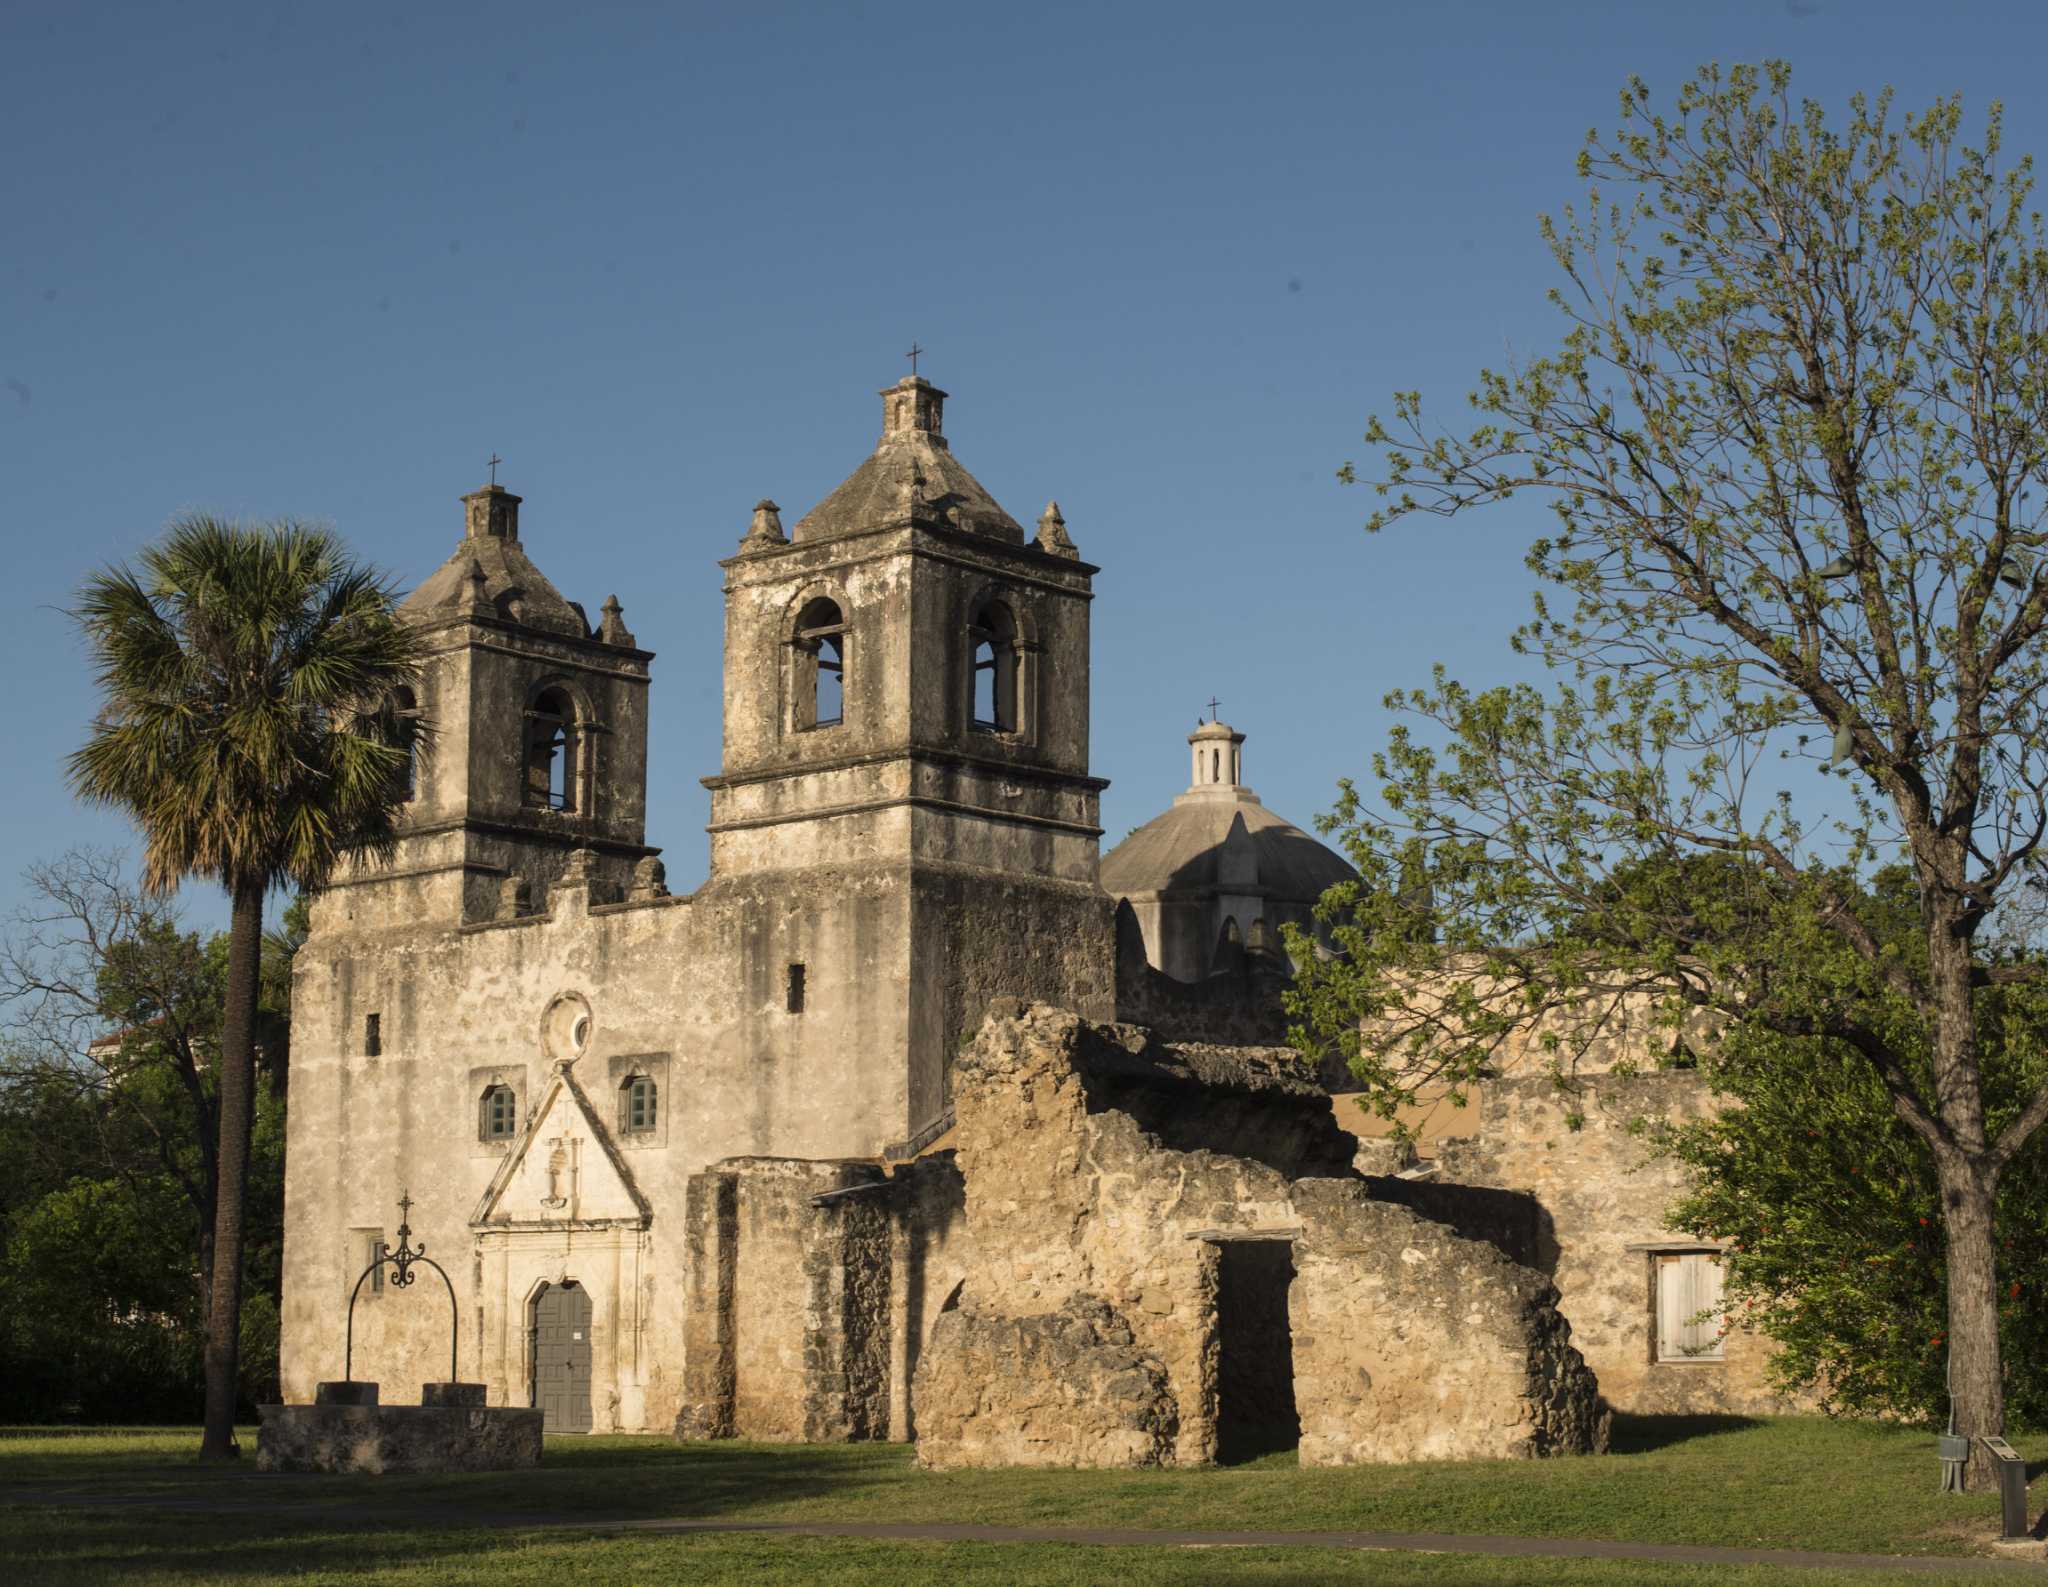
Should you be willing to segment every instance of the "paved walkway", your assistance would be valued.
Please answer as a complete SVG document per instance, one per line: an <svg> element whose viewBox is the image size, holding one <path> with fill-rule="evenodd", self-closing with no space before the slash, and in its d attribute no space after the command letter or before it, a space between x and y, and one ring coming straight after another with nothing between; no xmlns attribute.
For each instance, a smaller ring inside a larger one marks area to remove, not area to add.
<svg viewBox="0 0 2048 1587"><path fill-rule="evenodd" d="M963 1523L820 1521L754 1521L684 1518L632 1518L517 1512L480 1512L445 1506L380 1506L373 1518L327 1505L257 1499L189 1498L147 1493L120 1494L0 1487L0 1494L13 1504L74 1508L124 1508L220 1514L267 1514L326 1518L343 1527L413 1523L458 1529L474 1527L645 1535L742 1534L1005 1544L1050 1543L1091 1546L1255 1547L1446 1553L1505 1558L1578 1558L1672 1564L1862 1569L1961 1576L2028 1576L2048 1584L2048 1562L1960 1556L1914 1556L1556 1538L1394 1532L1173 1529L988 1525Z"/></svg>

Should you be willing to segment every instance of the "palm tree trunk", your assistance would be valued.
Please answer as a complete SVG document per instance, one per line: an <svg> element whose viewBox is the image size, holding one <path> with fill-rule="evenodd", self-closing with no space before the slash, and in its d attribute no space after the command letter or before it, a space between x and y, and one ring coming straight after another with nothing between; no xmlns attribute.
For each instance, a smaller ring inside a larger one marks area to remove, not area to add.
<svg viewBox="0 0 2048 1587"><path fill-rule="evenodd" d="M237 1457L233 1420L237 1401L239 1327L244 1260L244 1221L253 1114L255 1025L264 885L245 881L233 885L225 1009L220 1043L218 1173L205 1359L205 1421L200 1460L227 1461Z"/></svg>

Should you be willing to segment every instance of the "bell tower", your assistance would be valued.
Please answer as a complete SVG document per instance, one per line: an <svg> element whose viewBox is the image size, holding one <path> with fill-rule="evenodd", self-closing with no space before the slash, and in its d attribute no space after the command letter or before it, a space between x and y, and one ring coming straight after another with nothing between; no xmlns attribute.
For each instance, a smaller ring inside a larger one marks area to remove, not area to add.
<svg viewBox="0 0 2048 1587"><path fill-rule="evenodd" d="M724 757L712 789L712 890L770 886L829 911L835 899L889 897L902 923L897 943L868 941L872 973L901 978L910 1066L907 1126L913 1131L943 1111L949 1057L994 996L1041 997L1105 1012L1113 1002L1111 906L1096 884L1100 780L1088 774L1090 619L1094 567L1080 559L1055 503L1030 536L954 457L943 427L946 393L914 374L883 391L883 431L869 459L788 531L773 500L760 500L735 555L726 559ZM831 970L805 960L806 984L823 996Z"/></svg>
<svg viewBox="0 0 2048 1587"><path fill-rule="evenodd" d="M576 850L592 852L591 897L620 896L638 864L658 852L645 845L647 694L652 653L637 647L616 597L607 599L594 628L579 604L566 600L529 557L520 537L520 498L494 482L463 497L463 533L452 554L399 608L400 618L419 628L428 645L417 692L393 702L401 732L418 733L396 860L387 867L359 866L322 895L322 904L363 925L431 920L466 923L538 912Z"/></svg>
<svg viewBox="0 0 2048 1587"><path fill-rule="evenodd" d="M763 499L726 570L726 697L723 774L706 780L713 793L713 869L734 872L876 853L875 838L887 829L890 852L1078 883L1094 881L1100 780L1088 775L1090 565L1080 560L1055 502L1031 538L954 458L942 431L944 392L915 376L883 391L884 431L872 456L786 534L775 502ZM767 845L748 834L801 825Z"/></svg>

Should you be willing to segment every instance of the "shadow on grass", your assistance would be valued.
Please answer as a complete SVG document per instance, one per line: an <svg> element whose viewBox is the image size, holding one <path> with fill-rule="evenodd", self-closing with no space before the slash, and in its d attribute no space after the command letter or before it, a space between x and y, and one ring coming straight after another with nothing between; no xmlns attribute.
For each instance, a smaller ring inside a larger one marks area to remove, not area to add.
<svg viewBox="0 0 2048 1587"><path fill-rule="evenodd" d="M753 1445L737 1442L681 1444L665 1440L621 1441L592 1446L551 1439L540 1470L412 1481L410 1498L419 1503L457 1502L468 1508L544 1513L554 1516L657 1514L688 1518L710 1518L750 1509L766 1501L790 1503L884 1489L915 1478L915 1467L906 1445Z"/></svg>
<svg viewBox="0 0 2048 1587"><path fill-rule="evenodd" d="M59 1511L16 1509L0 1529L10 1550L34 1557L37 1582L63 1587L108 1581L138 1569L197 1581L278 1580L316 1566L322 1573L365 1573L383 1577L403 1567L425 1566L475 1555L510 1542L506 1535L380 1522L368 1515L350 1518L363 1524L309 1528L301 1520L282 1525L276 1515L203 1515L126 1511Z"/></svg>
<svg viewBox="0 0 2048 1587"><path fill-rule="evenodd" d="M1739 1415L1713 1414L1653 1416L1617 1413L1614 1417L1610 1449L1614 1454L1636 1454L1647 1453L1697 1439L1750 1430L1765 1425L1758 1419Z"/></svg>
<svg viewBox="0 0 2048 1587"><path fill-rule="evenodd" d="M152 1502L231 1517L290 1505L312 1524L340 1526L352 1534L417 1526L428 1511L444 1524L461 1524L462 1514L546 1522L650 1514L707 1519L769 1503L801 1503L831 1495L880 1496L915 1476L908 1446L682 1444L666 1439L548 1439L540 1468L523 1471L382 1476L261 1473L255 1469L253 1437L244 1441L244 1459L227 1466L204 1467L179 1453L40 1448L17 1456L0 1445L0 1503L25 1489L59 1489L103 1515L120 1506Z"/></svg>

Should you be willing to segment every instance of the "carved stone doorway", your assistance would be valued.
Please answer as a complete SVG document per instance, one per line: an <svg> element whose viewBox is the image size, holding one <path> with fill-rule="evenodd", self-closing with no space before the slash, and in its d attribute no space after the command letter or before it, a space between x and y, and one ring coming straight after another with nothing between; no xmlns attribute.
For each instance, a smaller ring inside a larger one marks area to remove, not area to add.
<svg viewBox="0 0 2048 1587"><path fill-rule="evenodd" d="M591 1325L593 1310L588 1291L572 1279L544 1286L532 1301L531 1334L531 1404L543 1409L545 1433L588 1433L594 1426L591 1399L592 1359Z"/></svg>

